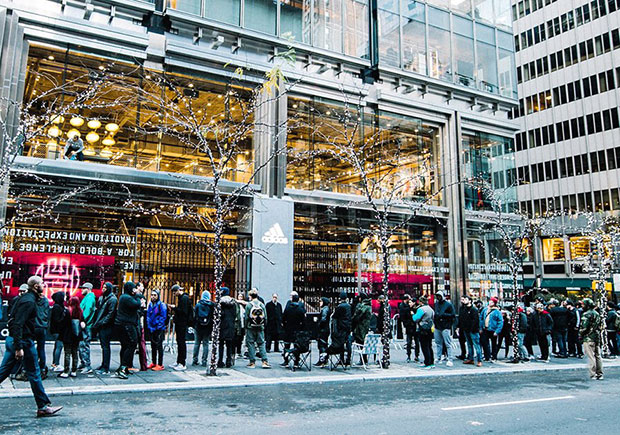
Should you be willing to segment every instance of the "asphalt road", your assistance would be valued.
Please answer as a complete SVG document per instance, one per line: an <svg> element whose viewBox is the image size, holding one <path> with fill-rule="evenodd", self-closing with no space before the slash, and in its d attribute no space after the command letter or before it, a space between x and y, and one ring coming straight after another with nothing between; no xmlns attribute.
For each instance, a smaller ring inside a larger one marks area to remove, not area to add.
<svg viewBox="0 0 620 435"><path fill-rule="evenodd" d="M0 400L0 405L4 411L0 420L0 431L4 433L56 433L60 434L127 433L276 434L438 434L497 433L552 434L583 433L620 434L620 369L608 369L604 381L589 381L584 370L492 376L483 375L415 380L355 382L275 386L146 394L111 394L55 398L55 403L66 406L60 415L45 419L34 419L34 402L32 398Z"/></svg>

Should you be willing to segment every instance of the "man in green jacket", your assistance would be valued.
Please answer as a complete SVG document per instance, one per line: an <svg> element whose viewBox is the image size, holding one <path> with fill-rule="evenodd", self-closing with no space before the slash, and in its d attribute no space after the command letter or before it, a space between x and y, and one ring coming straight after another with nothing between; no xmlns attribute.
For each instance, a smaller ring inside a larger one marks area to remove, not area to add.
<svg viewBox="0 0 620 435"><path fill-rule="evenodd" d="M360 345L364 345L365 338L368 333L372 314L371 303L371 299L367 294L361 293L360 296L361 302L357 304L352 318L353 336L354 342ZM367 363L368 355L362 355L365 364Z"/></svg>
<svg viewBox="0 0 620 435"><path fill-rule="evenodd" d="M96 298L92 290L93 288L91 283L87 282L81 285L81 290L83 297L80 306L83 312L83 316L86 327L83 331L83 338L79 345L79 351L80 365L82 369L81 373L88 374L94 372L91 366L90 351L90 343L92 336L92 326L95 320L96 304Z"/></svg>
<svg viewBox="0 0 620 435"><path fill-rule="evenodd" d="M582 317L579 329L580 336L583 343L583 349L588 358L590 379L603 380L602 360L601 356L600 341L601 323L602 321L600 315L595 310L594 302L589 298L585 298L583 302L585 312Z"/></svg>

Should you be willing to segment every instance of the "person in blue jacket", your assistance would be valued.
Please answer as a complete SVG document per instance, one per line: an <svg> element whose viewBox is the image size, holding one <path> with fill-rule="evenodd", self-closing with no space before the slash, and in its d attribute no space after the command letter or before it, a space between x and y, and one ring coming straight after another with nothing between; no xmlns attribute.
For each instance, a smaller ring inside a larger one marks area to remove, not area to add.
<svg viewBox="0 0 620 435"><path fill-rule="evenodd" d="M498 343L498 337L502 330L504 321L501 312L498 307L498 298L492 297L489 302L488 306L481 311L480 318L481 342L483 348L484 360L488 362L493 362L497 360L497 355L499 350Z"/></svg>
<svg viewBox="0 0 620 435"><path fill-rule="evenodd" d="M151 300L148 305L146 318L147 322L147 328L149 329L151 336L152 362L147 368L156 371L160 371L164 369L163 362L163 342L167 326L166 324L167 314L167 305L160 300L160 291L155 289L151 293Z"/></svg>

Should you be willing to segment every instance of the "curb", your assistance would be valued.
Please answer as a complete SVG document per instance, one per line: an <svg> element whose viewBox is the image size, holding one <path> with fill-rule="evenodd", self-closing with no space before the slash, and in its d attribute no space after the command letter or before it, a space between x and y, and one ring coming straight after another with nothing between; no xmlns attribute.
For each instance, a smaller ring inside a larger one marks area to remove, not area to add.
<svg viewBox="0 0 620 435"><path fill-rule="evenodd" d="M500 374L533 373L543 373L553 371L571 371L586 370L586 364L572 364L554 367L507 367L500 370L488 368L480 370L460 370L413 373L395 373L391 374L375 373L348 374L294 378L277 378L234 381L218 381L222 378L204 378L214 380L214 383L198 382L170 382L164 383L113 385L67 388L51 388L46 391L47 395L51 397L73 396L120 393L137 393L171 391L203 390L233 388L242 388L281 385L325 384L330 383L359 382L368 382L390 380L401 380L464 377ZM29 388L17 390L5 391L0 390L0 399L33 397ZM620 367L620 362L607 362L605 368Z"/></svg>

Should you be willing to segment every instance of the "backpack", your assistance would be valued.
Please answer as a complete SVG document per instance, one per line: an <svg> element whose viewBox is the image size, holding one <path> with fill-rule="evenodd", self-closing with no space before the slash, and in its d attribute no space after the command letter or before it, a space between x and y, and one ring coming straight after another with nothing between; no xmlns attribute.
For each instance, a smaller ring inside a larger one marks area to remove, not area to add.
<svg viewBox="0 0 620 435"><path fill-rule="evenodd" d="M204 304L199 302L196 306L196 311L195 315L196 319L196 325L206 327L211 325L213 320L213 306L209 303Z"/></svg>
<svg viewBox="0 0 620 435"><path fill-rule="evenodd" d="M253 328L259 328L264 326L265 320L265 313L263 308L258 301L252 301L250 310L249 315L249 326Z"/></svg>

